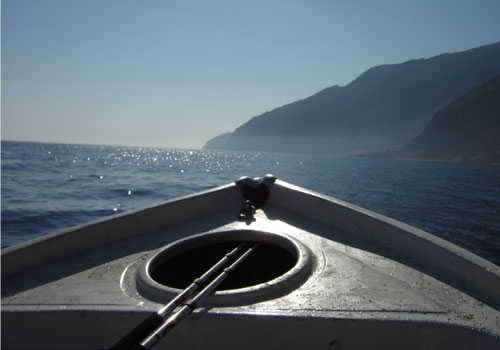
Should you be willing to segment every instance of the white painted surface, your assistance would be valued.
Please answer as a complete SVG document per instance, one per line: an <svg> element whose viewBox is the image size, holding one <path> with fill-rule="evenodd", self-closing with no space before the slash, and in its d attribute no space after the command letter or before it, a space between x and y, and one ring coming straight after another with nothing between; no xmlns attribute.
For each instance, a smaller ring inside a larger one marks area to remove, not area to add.
<svg viewBox="0 0 500 350"><path fill-rule="evenodd" d="M243 201L233 184L140 211L120 215L19 246L2 252L2 344L5 348L96 349L108 347L149 314L162 306L137 292L136 276L144 262L167 244L200 233L247 229L287 235L301 242L312 252L313 264L310 277L297 288L276 298L235 307L200 308L160 344L158 348L280 349L289 348L361 349L365 348L414 349L479 349L500 347L499 267L432 235L349 204L278 181L272 188L270 202L256 213L255 221L244 222L234 219Z"/></svg>

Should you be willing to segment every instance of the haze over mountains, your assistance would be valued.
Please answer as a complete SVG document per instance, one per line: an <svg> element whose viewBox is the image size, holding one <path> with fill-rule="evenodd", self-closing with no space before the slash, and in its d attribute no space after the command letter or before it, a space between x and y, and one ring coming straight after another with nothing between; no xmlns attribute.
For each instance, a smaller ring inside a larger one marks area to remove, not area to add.
<svg viewBox="0 0 500 350"><path fill-rule="evenodd" d="M220 135L208 141L203 148L214 149L311 153L326 153L339 154L381 152L400 149L421 133L437 112L455 100L460 98L500 74L500 42L457 53L440 55L426 59L417 59L402 63L378 66L367 70L356 79L344 87L334 86L325 89L312 96L275 109L252 118L233 132ZM454 121L451 115L436 133L446 132L448 124L453 125ZM413 140L405 151L415 154L418 141ZM472 108L480 108L481 102L469 106L468 113L473 113ZM460 123L469 123L475 117L466 117ZM497 111L487 118L500 119ZM483 107L480 113L486 113L487 107ZM495 97L500 100L497 90Z"/></svg>

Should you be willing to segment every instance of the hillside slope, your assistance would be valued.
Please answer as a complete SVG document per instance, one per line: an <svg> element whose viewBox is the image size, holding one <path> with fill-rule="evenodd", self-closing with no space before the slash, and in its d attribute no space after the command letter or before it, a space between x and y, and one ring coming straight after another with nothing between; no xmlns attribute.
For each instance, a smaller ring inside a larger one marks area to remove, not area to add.
<svg viewBox="0 0 500 350"><path fill-rule="evenodd" d="M462 161L500 162L500 75L485 84L451 103L436 114L419 136L409 142L401 151L401 155L414 158Z"/></svg>

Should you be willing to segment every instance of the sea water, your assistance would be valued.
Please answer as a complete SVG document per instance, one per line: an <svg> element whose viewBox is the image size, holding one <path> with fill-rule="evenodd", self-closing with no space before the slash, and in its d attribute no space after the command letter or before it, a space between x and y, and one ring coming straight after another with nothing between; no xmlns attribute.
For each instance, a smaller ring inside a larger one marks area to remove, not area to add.
<svg viewBox="0 0 500 350"><path fill-rule="evenodd" d="M414 226L450 241L500 265L500 165L466 164L320 155L285 154L108 146L14 142L2 141L1 204L2 248L86 222L232 182L242 176L260 176L271 173L284 180L349 202Z"/></svg>

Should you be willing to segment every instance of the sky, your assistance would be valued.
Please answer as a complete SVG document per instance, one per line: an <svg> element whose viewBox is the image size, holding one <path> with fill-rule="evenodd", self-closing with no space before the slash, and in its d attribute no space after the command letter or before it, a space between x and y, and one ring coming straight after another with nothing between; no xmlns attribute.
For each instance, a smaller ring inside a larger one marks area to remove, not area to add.
<svg viewBox="0 0 500 350"><path fill-rule="evenodd" d="M446 52L456 52L500 41L500 1L496 0L301 0L254 0L250 1L222 0L205 1L177 0L2 0L1 9L1 138L7 140L141 146L200 149L208 139L236 128L256 115L309 96L329 86L347 84L369 68L377 65L403 62L411 59L431 57Z"/></svg>

